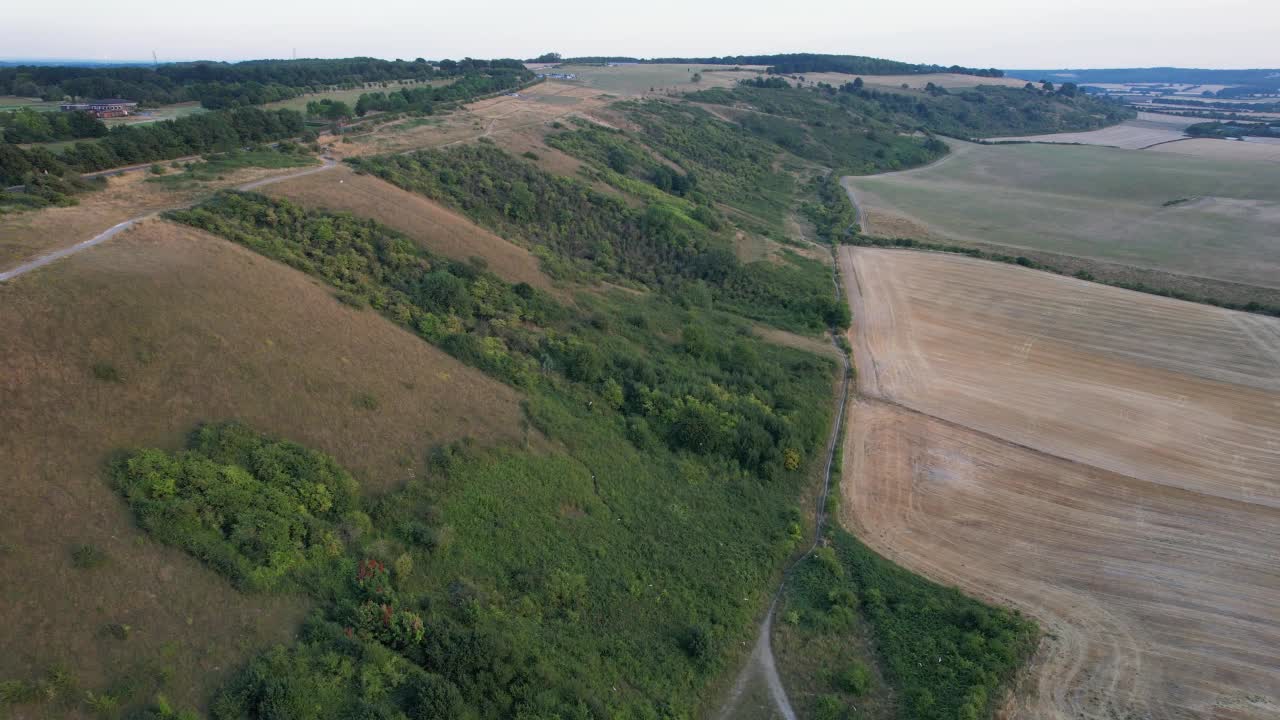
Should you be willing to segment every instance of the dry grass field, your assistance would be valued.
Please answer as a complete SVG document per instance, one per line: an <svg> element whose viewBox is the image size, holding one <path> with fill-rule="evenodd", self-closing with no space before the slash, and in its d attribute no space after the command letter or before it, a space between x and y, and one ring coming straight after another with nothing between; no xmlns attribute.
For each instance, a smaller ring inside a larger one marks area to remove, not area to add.
<svg viewBox="0 0 1280 720"><path fill-rule="evenodd" d="M1127 149L1142 149L1185 138L1184 128L1201 121L1200 119L1146 112L1139 112L1138 117L1106 128L1084 132L993 138L990 142L1006 142L1010 141L1067 144L1079 144L1105 146Z"/></svg>
<svg viewBox="0 0 1280 720"><path fill-rule="evenodd" d="M352 136L351 143L334 143L329 147L344 156L398 152L472 141L482 137L494 137L529 129L572 115L590 116L590 112L604 107L611 100L607 96L586 86L556 81L546 81L519 92L518 96L504 95L476 102L437 118L438 122L419 123L414 119L378 126L370 133Z"/></svg>
<svg viewBox="0 0 1280 720"><path fill-rule="evenodd" d="M1196 138L1167 143L1149 149L1153 152L1159 152L1214 159L1247 161L1256 160L1280 161L1280 143L1259 141L1268 138L1254 138L1247 141L1237 141L1203 138Z"/></svg>
<svg viewBox="0 0 1280 720"><path fill-rule="evenodd" d="M519 393L462 364L371 312L343 306L322 286L296 271L205 233L155 220L102 244L0 286L0 452L5 459L5 501L0 504L0 574L23 581L0 584L0 679L29 677L58 662L68 668L83 688L97 690L129 673L145 673L149 682L160 660L172 675L164 691L178 705L198 704L258 647L290 638L305 607L295 598L244 595L181 551L161 547L136 528L122 500L106 484L102 467L112 450L140 445L176 448L200 421L239 418L257 428L334 454L371 493L382 492L421 471L430 447L470 436L480 442L520 442L523 436ZM71 549L81 544L96 546L109 558L104 566L90 571L72 567ZM131 626L127 640L115 639L103 630L110 622Z"/></svg>
<svg viewBox="0 0 1280 720"><path fill-rule="evenodd" d="M1280 287L1280 166L1272 162L1193 157L1169 153L1041 144L982 146L953 141L954 153L931 166L902 172L844 179L867 218L866 229L874 235L946 238L1072 255L1182 274L1273 288Z"/></svg>
<svg viewBox="0 0 1280 720"><path fill-rule="evenodd" d="M846 523L881 552L912 569L990 599L1019 606L1045 624L1049 637L1010 715L1029 718L1264 718L1280 712L1280 573L1273 550L1280 541L1280 321L1149 296L1010 266L939 254L846 248L841 261L855 315L854 344L863 399L850 419L843 474Z"/></svg>
<svg viewBox="0 0 1280 720"><path fill-rule="evenodd" d="M143 170L108 177L106 189L78 195L79 205L62 208L47 208L32 212L22 212L0 217L0 270L8 269L51 251L73 245L90 238L125 220L191 203L219 188L230 187L272 176L298 172L296 168L277 169L245 168L227 174L224 179L178 187L167 184L146 182L150 175Z"/></svg>
<svg viewBox="0 0 1280 720"><path fill-rule="evenodd" d="M477 226L464 217L420 195L405 191L370 175L361 175L344 166L325 173L320 173L276 183L262 188L267 194L285 198L307 206L348 212L377 221L404 233L429 251L462 261L475 257L483 258L493 272L511 282L523 282L547 290L553 290L551 280L540 270L538 260L527 250Z"/></svg>
<svg viewBox="0 0 1280 720"><path fill-rule="evenodd" d="M681 92L714 87L728 87L745 78L755 77L763 67L743 66L738 70L733 70L731 66L711 66L699 64L644 64L607 67L595 65L574 65L564 64L551 72L576 74L576 79L561 82L577 84L603 92L623 96L632 96L671 91ZM701 73L701 80L695 84L692 79L694 74Z"/></svg>

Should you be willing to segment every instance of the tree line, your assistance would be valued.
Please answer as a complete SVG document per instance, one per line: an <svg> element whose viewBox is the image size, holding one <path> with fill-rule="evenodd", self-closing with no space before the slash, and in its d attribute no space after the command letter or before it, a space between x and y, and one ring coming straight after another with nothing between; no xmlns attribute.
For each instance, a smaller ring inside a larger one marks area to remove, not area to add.
<svg viewBox="0 0 1280 720"><path fill-rule="evenodd" d="M366 84L401 80L422 81L494 69L523 70L519 60L444 60L432 63L421 58L411 61L358 57L338 59L258 60L233 63L203 61L144 66L95 67L22 65L0 68L0 93L58 101L67 97L80 98L122 97L148 106L198 100L207 109L221 109L272 102L335 86L358 87Z"/></svg>
<svg viewBox="0 0 1280 720"><path fill-rule="evenodd" d="M834 72L871 75L921 74L943 72L991 77L1004 77L1003 71L993 68L984 69L926 64L918 64L864 56L808 53L792 53L788 54L742 55L711 57L672 57L643 59L623 56L580 56L566 59L562 62L582 64L636 63L731 65L754 65L767 66L768 73L788 75L812 72ZM548 54L542 57L556 57L556 60L535 60L541 62L560 62L558 54Z"/></svg>
<svg viewBox="0 0 1280 720"><path fill-rule="evenodd" d="M271 142L299 135L304 129L302 114L291 110L266 111L256 108L239 108L234 110L195 114L171 120L139 125L119 125L95 141L78 143L57 155L42 147L23 149L11 144L0 143L0 186L26 185L26 197L11 195L6 198L24 207L50 204L63 205L76 203L73 195L89 187L79 178L79 174L127 165L238 149L254 144Z"/></svg>

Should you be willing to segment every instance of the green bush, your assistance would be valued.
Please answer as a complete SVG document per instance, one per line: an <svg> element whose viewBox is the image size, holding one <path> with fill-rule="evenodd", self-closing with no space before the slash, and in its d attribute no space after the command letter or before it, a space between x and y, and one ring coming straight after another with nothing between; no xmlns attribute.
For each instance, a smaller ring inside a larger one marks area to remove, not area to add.
<svg viewBox="0 0 1280 720"><path fill-rule="evenodd" d="M159 450L138 450L113 464L110 472L114 485L131 504L142 526L163 542L182 547L244 587L269 590L283 585L305 566L323 564L342 550L335 530L339 519L356 507L355 482L328 456L288 442L262 437L235 423L207 425L192 435L190 450L173 455Z"/></svg>

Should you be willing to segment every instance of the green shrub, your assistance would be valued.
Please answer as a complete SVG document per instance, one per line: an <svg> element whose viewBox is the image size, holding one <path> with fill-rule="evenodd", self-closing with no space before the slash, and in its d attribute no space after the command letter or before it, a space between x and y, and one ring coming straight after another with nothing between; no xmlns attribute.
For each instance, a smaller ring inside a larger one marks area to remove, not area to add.
<svg viewBox="0 0 1280 720"><path fill-rule="evenodd" d="M92 370L93 376L98 380L105 382L112 382L117 383L122 382L122 378L117 368L109 362L103 361L93 363Z"/></svg>
<svg viewBox="0 0 1280 720"><path fill-rule="evenodd" d="M76 568L85 569L90 569L98 567L106 563L108 558L105 552L93 545L85 544L73 547L71 554L72 563Z"/></svg>

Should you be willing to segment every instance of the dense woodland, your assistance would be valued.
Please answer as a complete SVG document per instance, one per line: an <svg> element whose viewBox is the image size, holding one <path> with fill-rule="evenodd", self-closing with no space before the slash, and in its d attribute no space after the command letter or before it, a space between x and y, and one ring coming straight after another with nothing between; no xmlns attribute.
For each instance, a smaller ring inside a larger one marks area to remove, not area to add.
<svg viewBox="0 0 1280 720"><path fill-rule="evenodd" d="M145 66L89 67L63 66L28 66L0 67L0 94L59 101L65 98L126 98L148 106L198 100L205 108L220 109L262 104L332 87L359 87L366 84L402 80L423 81L497 69L524 70L518 60L473 60L429 62L421 58L411 61L389 61L372 58L346 58L342 59L258 60L235 63L201 61Z"/></svg>

